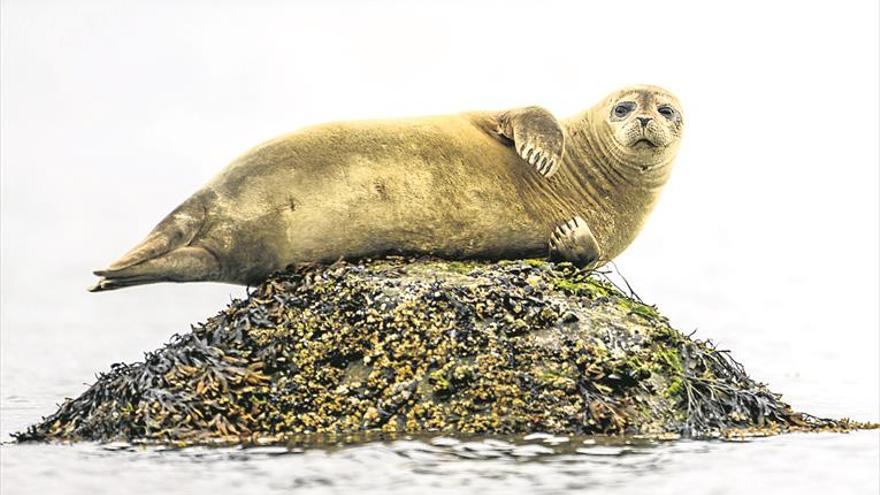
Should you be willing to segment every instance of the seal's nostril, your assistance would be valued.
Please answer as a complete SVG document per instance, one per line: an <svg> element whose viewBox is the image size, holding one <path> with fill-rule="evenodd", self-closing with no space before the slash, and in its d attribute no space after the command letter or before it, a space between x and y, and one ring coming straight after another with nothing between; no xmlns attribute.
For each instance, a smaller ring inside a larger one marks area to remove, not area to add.
<svg viewBox="0 0 880 495"><path fill-rule="evenodd" d="M651 117L637 117L637 119L641 124L642 127L646 127L648 124L652 119Z"/></svg>

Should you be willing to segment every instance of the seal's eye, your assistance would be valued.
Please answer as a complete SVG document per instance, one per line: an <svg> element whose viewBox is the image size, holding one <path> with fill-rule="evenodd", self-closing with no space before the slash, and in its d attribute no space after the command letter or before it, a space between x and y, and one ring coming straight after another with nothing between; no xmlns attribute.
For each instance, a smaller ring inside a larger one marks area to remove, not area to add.
<svg viewBox="0 0 880 495"><path fill-rule="evenodd" d="M670 119L674 116L675 112L672 108L672 107L664 105L658 108L658 112L665 117Z"/></svg>
<svg viewBox="0 0 880 495"><path fill-rule="evenodd" d="M634 109L635 105L631 102L622 102L617 105L613 108L613 113L615 117L624 117Z"/></svg>

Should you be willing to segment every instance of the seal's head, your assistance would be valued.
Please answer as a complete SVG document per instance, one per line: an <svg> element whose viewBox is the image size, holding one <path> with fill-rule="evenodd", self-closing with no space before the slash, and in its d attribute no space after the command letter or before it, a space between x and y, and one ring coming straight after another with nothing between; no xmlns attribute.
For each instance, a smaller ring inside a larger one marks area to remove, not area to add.
<svg viewBox="0 0 880 495"><path fill-rule="evenodd" d="M676 153L683 129L683 117L681 107L676 97L664 89L654 86L632 86L620 90L612 94L596 109L602 122L606 126L617 155L640 163L662 162L669 161Z"/></svg>

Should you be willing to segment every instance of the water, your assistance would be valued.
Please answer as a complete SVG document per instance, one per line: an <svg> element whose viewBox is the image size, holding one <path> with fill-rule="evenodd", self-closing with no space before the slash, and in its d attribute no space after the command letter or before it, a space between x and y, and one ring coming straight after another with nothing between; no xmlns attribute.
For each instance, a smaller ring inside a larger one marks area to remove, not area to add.
<svg viewBox="0 0 880 495"><path fill-rule="evenodd" d="M650 442L532 435L514 438L489 438L407 437L391 441L320 448L278 447L165 449L111 445L37 446L2 447L4 478L3 493L79 493L100 494L235 493L239 494L304 493L606 493L752 493L756 492L876 494L877 484L877 431L846 434L802 434L737 442L711 441Z"/></svg>
<svg viewBox="0 0 880 495"><path fill-rule="evenodd" d="M735 493L756 490L780 493L876 493L876 433L860 433L843 436L827 434L753 440L746 443L713 442L633 443L622 445L599 445L590 440L561 437L548 440L498 439L457 440L448 438L410 439L326 449L307 449L276 447L238 448L192 448L180 450L143 449L120 446L24 446L11 455L8 448L3 449L5 477L14 471L16 484L6 483L2 493L208 493L351 493L355 491L410 493L560 493L564 492L635 493L681 493L682 487L691 487L695 493ZM792 461L822 469L793 469ZM64 475L49 466L65 465ZM115 473L110 484L107 473ZM820 443L821 449L810 448Z"/></svg>

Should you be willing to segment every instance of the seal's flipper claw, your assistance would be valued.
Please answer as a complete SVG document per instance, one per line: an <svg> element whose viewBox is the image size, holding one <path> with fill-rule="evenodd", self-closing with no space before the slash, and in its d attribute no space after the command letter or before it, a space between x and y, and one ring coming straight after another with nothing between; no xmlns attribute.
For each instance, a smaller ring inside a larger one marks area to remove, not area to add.
<svg viewBox="0 0 880 495"><path fill-rule="evenodd" d="M94 273L102 277L95 285L89 288L90 293L117 289L130 286L164 282L178 282L218 280L221 273L221 266L216 257L209 251L200 247L186 246L174 250L166 254L123 269L117 269L99 270Z"/></svg>
<svg viewBox="0 0 880 495"><path fill-rule="evenodd" d="M514 148L522 159L534 167L537 172L546 178L552 177L556 172L561 164L564 151L564 133L561 125L555 117L548 111L540 107L527 107L502 113L497 118L497 128L495 132L513 143Z"/></svg>
<svg viewBox="0 0 880 495"><path fill-rule="evenodd" d="M550 259L556 261L568 261L578 266L583 267L595 266L601 259L600 249L592 232L584 219L578 215L559 225L551 235L548 243Z"/></svg>
<svg viewBox="0 0 880 495"><path fill-rule="evenodd" d="M112 290L130 286L146 284L159 282L162 280L150 280L145 278L135 277L124 279L109 279L103 278L87 289L90 292L100 292Z"/></svg>

